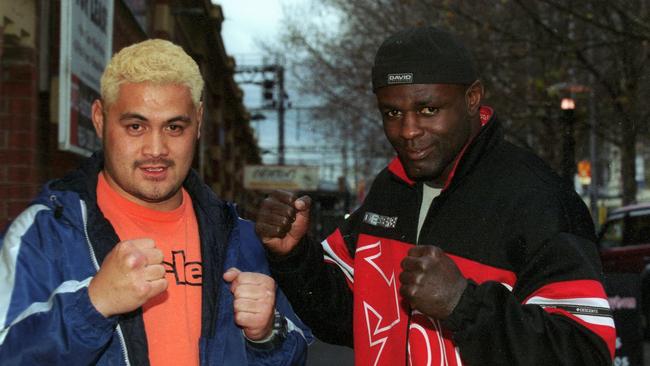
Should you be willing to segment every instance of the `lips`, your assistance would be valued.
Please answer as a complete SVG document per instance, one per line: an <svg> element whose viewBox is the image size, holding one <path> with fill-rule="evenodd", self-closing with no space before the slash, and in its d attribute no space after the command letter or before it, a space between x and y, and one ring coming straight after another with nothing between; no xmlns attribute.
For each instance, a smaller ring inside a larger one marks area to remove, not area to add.
<svg viewBox="0 0 650 366"><path fill-rule="evenodd" d="M135 161L133 165L135 168L153 172L163 171L168 168L174 165L174 161L170 159L150 159L148 160L143 160Z"/></svg>
<svg viewBox="0 0 650 366"><path fill-rule="evenodd" d="M141 166L139 169L144 175L146 179L158 180L162 180L166 178L167 171L167 167L165 166Z"/></svg>
<svg viewBox="0 0 650 366"><path fill-rule="evenodd" d="M136 161L134 165L136 169L137 169L143 174L145 179L158 181L166 179L167 175L168 169L174 165L173 161L166 159L155 159L157 160L141 161Z"/></svg>
<svg viewBox="0 0 650 366"><path fill-rule="evenodd" d="M405 154L408 159L414 161L421 160L427 157L431 151L431 146L422 148L415 149L409 148L405 148L404 151Z"/></svg>

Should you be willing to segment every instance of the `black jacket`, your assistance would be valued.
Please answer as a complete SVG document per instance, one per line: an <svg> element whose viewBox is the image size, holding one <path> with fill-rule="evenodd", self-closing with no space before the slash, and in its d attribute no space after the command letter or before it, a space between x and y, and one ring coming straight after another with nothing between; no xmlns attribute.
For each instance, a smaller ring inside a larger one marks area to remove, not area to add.
<svg viewBox="0 0 650 366"><path fill-rule="evenodd" d="M397 158L377 176L363 205L337 230L319 245L306 238L289 257L271 260L272 271L302 319L312 327L316 336L326 341L355 346L356 363L372 363L379 358L379 364L405 360L405 341L412 339L411 353L426 353L413 337L413 329L429 335L428 351L452 364L491 365L607 365L613 357L615 332L606 297L601 284L601 268L595 244L594 228L588 211L578 195L572 190L536 156L504 140L502 128L493 115L462 156L449 184L433 201L416 244L417 225L422 196L421 184L410 181ZM393 317L391 273L396 279L400 272L399 261L413 244L439 246L453 259L470 283L452 314L443 322L433 319L420 320L415 329L408 319L412 316L397 294L400 312ZM432 345L439 341L446 346L444 353Z"/></svg>

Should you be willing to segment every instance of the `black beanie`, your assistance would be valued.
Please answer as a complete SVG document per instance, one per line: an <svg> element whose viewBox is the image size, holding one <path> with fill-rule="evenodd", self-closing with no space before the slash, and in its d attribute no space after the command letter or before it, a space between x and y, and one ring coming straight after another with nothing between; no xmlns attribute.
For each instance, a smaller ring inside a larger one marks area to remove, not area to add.
<svg viewBox="0 0 650 366"><path fill-rule="evenodd" d="M382 87L398 84L470 84L477 80L478 76L469 52L461 42L447 32L433 27L419 27L402 30L392 35L383 42L376 53L372 74L373 92Z"/></svg>

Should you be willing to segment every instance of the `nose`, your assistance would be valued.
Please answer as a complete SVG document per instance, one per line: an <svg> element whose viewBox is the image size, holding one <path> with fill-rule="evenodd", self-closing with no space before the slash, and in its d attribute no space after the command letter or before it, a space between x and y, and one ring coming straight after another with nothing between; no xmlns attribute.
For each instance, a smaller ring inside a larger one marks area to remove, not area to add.
<svg viewBox="0 0 650 366"><path fill-rule="evenodd" d="M161 131L152 130L147 136L144 147L143 152L145 155L156 158L157 157L166 156L168 153L167 139L164 133Z"/></svg>
<svg viewBox="0 0 650 366"><path fill-rule="evenodd" d="M411 140L422 135L423 131L419 124L418 117L417 119L416 113L411 112L407 112L404 116L400 132L401 137L407 140Z"/></svg>

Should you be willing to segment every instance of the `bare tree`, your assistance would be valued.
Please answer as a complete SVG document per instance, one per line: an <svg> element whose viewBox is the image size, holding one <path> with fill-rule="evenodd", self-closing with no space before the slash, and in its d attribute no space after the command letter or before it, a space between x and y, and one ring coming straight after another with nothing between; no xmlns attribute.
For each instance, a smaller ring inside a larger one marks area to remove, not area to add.
<svg viewBox="0 0 650 366"><path fill-rule="evenodd" d="M591 94L573 94L581 102L591 97L598 101L596 109L587 112L587 103L579 103L577 137L579 154L586 155L586 136L590 126L586 114L597 112L599 136L620 147L624 203L634 202L636 198L635 166L636 144L641 133L649 131L650 107L646 102L650 92L648 50L650 38L650 21L647 0L591 0L569 3L558 0L506 0L498 2L428 0L325 0L311 3L308 8L287 15L282 47L289 47L288 57L303 93L318 95L324 106L312 116L323 127L324 135L337 140L349 139L358 156L366 157L362 165L375 171L392 151L381 137L381 123L370 88L370 72L375 50L387 35L405 27L428 24L446 28L457 34L472 50L488 90L487 99L496 109L505 125L509 140L534 150L554 167L559 168L561 133L558 91L587 91ZM557 85L573 86L564 89Z"/></svg>

